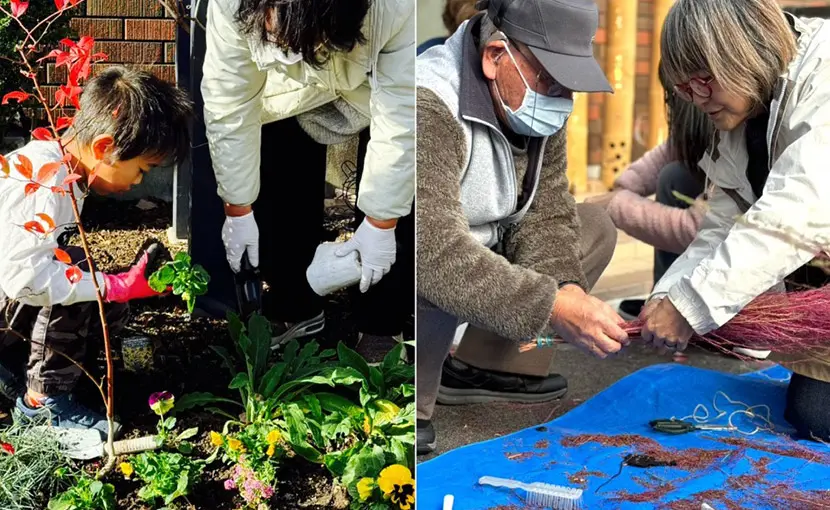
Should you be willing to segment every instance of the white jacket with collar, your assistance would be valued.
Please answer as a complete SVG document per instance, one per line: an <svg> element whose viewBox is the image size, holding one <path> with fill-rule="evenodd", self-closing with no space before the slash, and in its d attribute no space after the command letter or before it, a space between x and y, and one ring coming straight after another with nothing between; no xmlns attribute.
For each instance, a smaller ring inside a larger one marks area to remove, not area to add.
<svg viewBox="0 0 830 510"><path fill-rule="evenodd" d="M253 204L260 191L260 129L262 124L296 116L341 98L369 120L370 136L357 206L369 216L381 219L397 218L409 214L414 195L415 97L415 9L413 0L374 0L364 23L363 33L368 41L347 54L335 52L322 69L315 69L302 62L286 66L276 59L277 47L262 44L257 36L244 34L235 19L240 0L211 0L208 5L207 44L201 87L207 136L220 196L225 202L241 205ZM290 141L285 141L286 168L262 169L275 172L302 171L294 162Z"/></svg>
<svg viewBox="0 0 830 510"><path fill-rule="evenodd" d="M718 156L715 162L707 153L700 165L713 185L708 204L710 209L695 239L655 286L652 297L668 297L697 333L704 334L722 326L757 296L780 285L788 275L814 258L819 251L830 249L830 23L821 19L793 19L799 35L797 54L786 73L779 78L771 105L767 136L770 172L760 199L755 196L746 174L748 159L743 126L731 132L719 132ZM729 196L723 189L734 190L750 207L743 216L737 201Z"/></svg>

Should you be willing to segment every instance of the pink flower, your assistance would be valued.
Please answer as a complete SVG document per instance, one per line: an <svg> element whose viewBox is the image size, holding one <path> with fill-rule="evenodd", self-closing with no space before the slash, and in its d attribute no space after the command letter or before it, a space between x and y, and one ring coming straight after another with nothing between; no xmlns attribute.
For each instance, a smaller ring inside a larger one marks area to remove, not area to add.
<svg viewBox="0 0 830 510"><path fill-rule="evenodd" d="M173 408L174 402L174 396L168 390L151 394L148 401L149 406L154 412L160 416L164 415Z"/></svg>
<svg viewBox="0 0 830 510"><path fill-rule="evenodd" d="M236 489L236 484L234 480L232 479L226 479L224 483L224 488L227 490L232 490Z"/></svg>

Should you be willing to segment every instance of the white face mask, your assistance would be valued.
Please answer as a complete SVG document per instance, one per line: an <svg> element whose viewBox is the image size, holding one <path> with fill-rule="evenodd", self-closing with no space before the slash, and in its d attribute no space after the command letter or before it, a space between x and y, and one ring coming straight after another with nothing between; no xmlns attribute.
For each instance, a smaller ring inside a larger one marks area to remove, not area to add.
<svg viewBox="0 0 830 510"><path fill-rule="evenodd" d="M567 98L546 96L538 93L531 88L521 71L506 42L505 47L521 78L526 88L522 103L518 109L514 111L499 97L503 105L511 130L520 135L535 137L546 137L557 133L565 124L573 108L573 100ZM496 86L496 92L500 94Z"/></svg>

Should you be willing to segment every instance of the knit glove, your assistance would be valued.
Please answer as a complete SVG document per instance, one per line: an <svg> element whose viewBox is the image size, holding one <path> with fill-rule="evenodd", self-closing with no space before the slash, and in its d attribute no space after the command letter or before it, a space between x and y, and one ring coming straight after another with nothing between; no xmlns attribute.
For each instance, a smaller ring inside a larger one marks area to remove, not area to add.
<svg viewBox="0 0 830 510"><path fill-rule="evenodd" d="M370 286L377 284L390 270L396 259L396 246L395 227L387 229L382 229L375 226L365 218L352 238L337 250L335 254L342 257L354 251L359 253L362 270L360 286L361 292L367 292Z"/></svg>

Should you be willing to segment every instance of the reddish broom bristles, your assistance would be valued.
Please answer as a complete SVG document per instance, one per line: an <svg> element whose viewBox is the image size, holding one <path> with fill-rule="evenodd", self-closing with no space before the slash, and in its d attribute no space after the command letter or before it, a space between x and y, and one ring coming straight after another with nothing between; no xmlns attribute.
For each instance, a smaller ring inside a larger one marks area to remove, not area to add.
<svg viewBox="0 0 830 510"><path fill-rule="evenodd" d="M803 354L808 357L823 349L830 351L830 285L822 288L788 293L767 293L755 299L730 321L718 329L703 336L694 335L692 339L709 344L725 352L731 352L734 347L772 351L785 354ZM633 340L639 337L643 323L639 320L626 322L623 328ZM536 342L521 345L520 350L527 350L536 346Z"/></svg>

